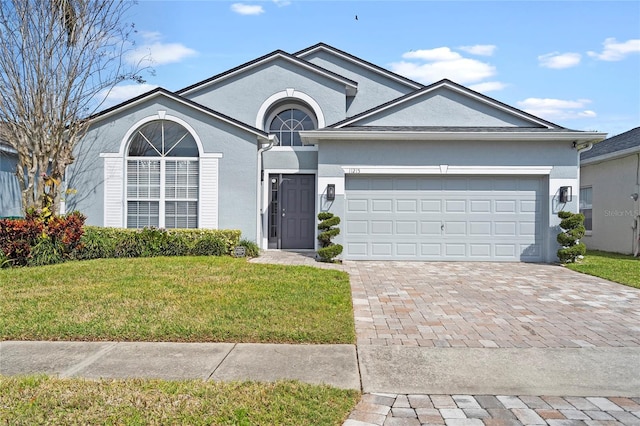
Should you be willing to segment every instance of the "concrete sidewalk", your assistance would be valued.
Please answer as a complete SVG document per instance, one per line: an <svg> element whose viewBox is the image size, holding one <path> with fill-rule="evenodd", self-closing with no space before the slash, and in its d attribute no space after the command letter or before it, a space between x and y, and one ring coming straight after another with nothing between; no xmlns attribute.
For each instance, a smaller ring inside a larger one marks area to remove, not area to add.
<svg viewBox="0 0 640 426"><path fill-rule="evenodd" d="M5 341L0 343L0 375L48 374L63 377L108 378L154 378L172 380L195 379L223 381L272 381L290 379L315 384L326 384L340 388L360 390L360 380L355 345L299 345L277 344L189 343L113 342L53 342Z"/></svg>

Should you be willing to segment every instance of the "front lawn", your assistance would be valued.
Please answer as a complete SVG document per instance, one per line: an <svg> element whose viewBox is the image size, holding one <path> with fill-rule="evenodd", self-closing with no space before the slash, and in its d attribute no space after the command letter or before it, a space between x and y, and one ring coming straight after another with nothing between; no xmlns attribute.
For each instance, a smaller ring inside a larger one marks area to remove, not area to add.
<svg viewBox="0 0 640 426"><path fill-rule="evenodd" d="M192 381L130 380L94 381L79 379L61 379L41 376L35 377L0 377L0 418L3 424L45 424L49 425L70 424L106 424L145 425L149 424L186 425L341 425L360 398L359 392L354 390L342 390L326 386L315 386L296 382L256 383L252 382L230 383Z"/></svg>
<svg viewBox="0 0 640 426"><path fill-rule="evenodd" d="M255 264L229 257L158 257L129 259L104 259L69 262L52 266L5 269L0 269L0 340L159 341L193 342L334 343L354 343L355 338L349 279L345 272L308 267Z"/></svg>
<svg viewBox="0 0 640 426"><path fill-rule="evenodd" d="M580 272L599 277L640 289L640 259L633 256L599 251L588 251L584 259L576 263L567 264L567 268Z"/></svg>

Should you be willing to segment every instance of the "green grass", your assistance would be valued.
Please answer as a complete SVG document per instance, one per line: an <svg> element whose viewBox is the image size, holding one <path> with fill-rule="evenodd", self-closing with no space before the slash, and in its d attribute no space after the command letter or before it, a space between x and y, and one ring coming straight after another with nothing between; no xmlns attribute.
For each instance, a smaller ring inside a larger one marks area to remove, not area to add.
<svg viewBox="0 0 640 426"><path fill-rule="evenodd" d="M255 264L228 257L160 257L140 259L101 259L40 267L5 269L0 271L0 340L39 340L221 342L317 343L354 343L355 337L349 280L345 272L308 267Z"/></svg>
<svg viewBox="0 0 640 426"><path fill-rule="evenodd" d="M77 424L126 425L179 425L183 424L196 425L341 425L360 398L359 392L352 390L342 390L326 386L315 386L295 382L259 383L250 382L230 383L191 381L130 380L94 381L79 379L61 379L42 376L22 377L0 377L0 418L3 424L22 425L62 425Z"/></svg>
<svg viewBox="0 0 640 426"><path fill-rule="evenodd" d="M640 259L633 256L599 251L588 251L584 259L576 263L568 264L567 267L572 270L599 277L636 288L640 288Z"/></svg>

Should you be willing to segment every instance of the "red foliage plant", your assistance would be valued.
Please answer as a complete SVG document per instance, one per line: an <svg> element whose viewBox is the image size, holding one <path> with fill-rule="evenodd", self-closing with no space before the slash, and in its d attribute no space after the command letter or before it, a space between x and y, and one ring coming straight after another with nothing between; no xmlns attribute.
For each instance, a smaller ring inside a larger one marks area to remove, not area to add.
<svg viewBox="0 0 640 426"><path fill-rule="evenodd" d="M37 214L31 213L24 219L0 219L0 249L13 265L23 266L28 264L34 247L43 239L49 239L55 244L61 243L64 254L69 253L80 245L80 240L84 232L83 227L86 217L78 212L74 212L65 216L55 216L45 220Z"/></svg>

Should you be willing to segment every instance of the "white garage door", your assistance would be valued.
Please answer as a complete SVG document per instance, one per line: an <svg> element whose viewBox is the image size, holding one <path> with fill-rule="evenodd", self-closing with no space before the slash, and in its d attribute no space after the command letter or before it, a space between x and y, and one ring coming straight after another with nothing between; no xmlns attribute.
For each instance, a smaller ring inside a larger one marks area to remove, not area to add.
<svg viewBox="0 0 640 426"><path fill-rule="evenodd" d="M345 258L355 260L458 260L481 261L542 261L542 206L544 198L543 181L540 177L507 176L503 177L352 176L346 177L346 216L344 223Z"/></svg>

